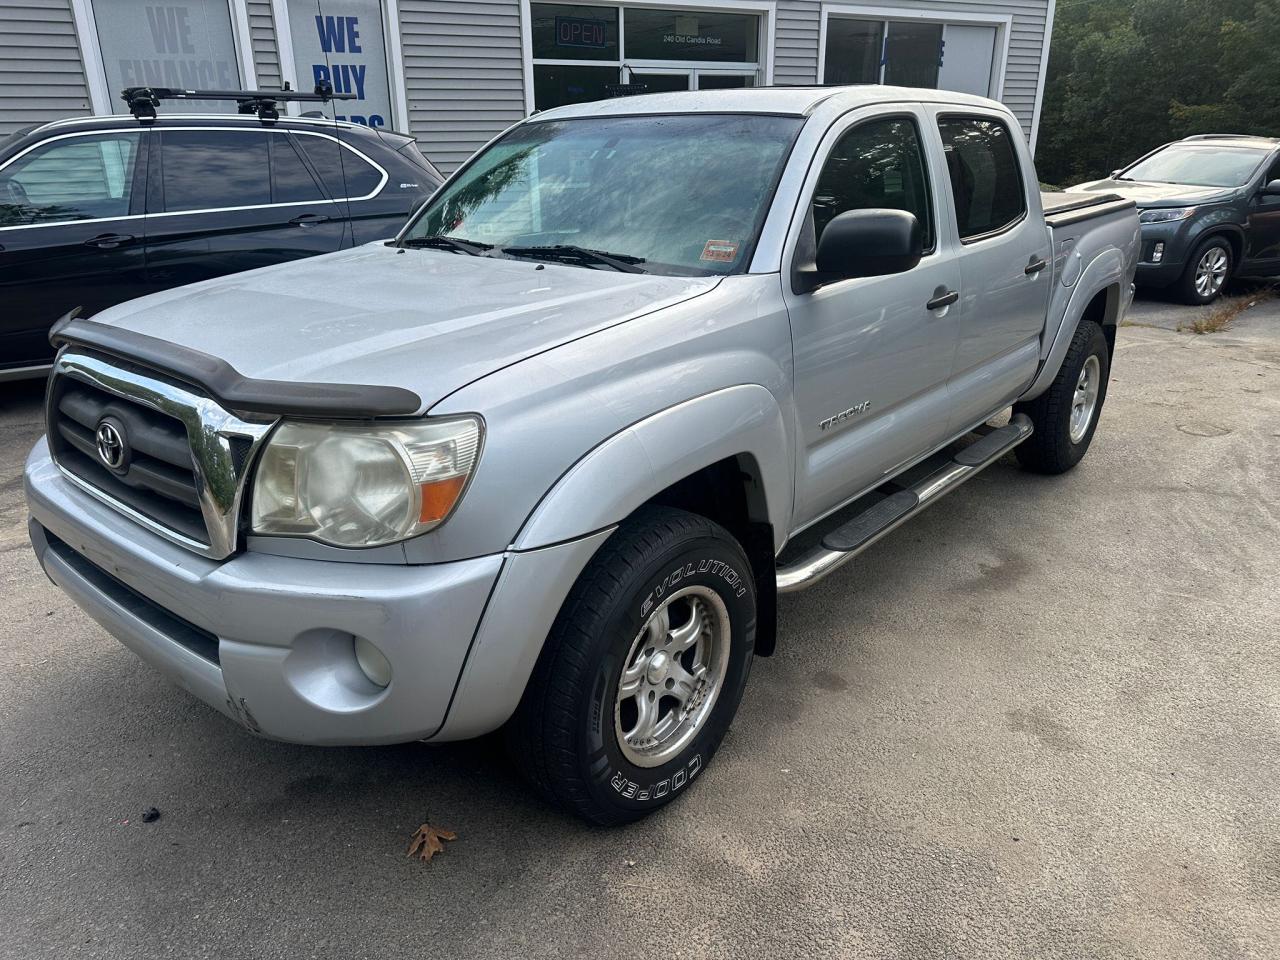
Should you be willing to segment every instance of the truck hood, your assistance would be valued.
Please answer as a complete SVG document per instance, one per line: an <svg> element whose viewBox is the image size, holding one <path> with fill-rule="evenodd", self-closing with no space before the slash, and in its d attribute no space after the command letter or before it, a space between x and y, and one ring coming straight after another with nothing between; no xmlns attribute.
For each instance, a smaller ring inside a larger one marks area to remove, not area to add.
<svg viewBox="0 0 1280 960"><path fill-rule="evenodd" d="M677 277L625 273L522 260L476 257L435 250L399 250L378 244L224 277L153 295L101 312L93 320L209 354L226 362L247 378L304 382L394 386L414 391L424 402L424 409L461 387L489 373L566 342L712 290L718 277Z"/></svg>
<svg viewBox="0 0 1280 960"><path fill-rule="evenodd" d="M1116 194L1126 199L1132 200L1141 208L1187 206L1229 200L1238 188L1229 188L1121 180L1107 178L1067 188L1067 193L1099 193Z"/></svg>

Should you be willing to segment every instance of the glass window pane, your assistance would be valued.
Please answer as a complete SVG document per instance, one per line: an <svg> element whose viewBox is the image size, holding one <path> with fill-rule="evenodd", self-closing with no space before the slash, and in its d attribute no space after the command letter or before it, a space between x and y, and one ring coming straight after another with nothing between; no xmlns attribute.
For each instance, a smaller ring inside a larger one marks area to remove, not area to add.
<svg viewBox="0 0 1280 960"><path fill-rule="evenodd" d="M831 84L862 84L879 82L883 32L883 22L832 17L828 21L826 47L824 61L824 82Z"/></svg>
<svg viewBox="0 0 1280 960"><path fill-rule="evenodd" d="M334 140L324 136L299 134L296 140L319 174L330 196L335 199L364 197L373 191L382 179L382 173L365 161L351 150L342 147Z"/></svg>
<svg viewBox="0 0 1280 960"><path fill-rule="evenodd" d="M936 88L941 57L943 25L934 23L889 22L885 47L885 71L884 82L891 85Z"/></svg>
<svg viewBox="0 0 1280 960"><path fill-rule="evenodd" d="M758 37L759 19L756 15L628 8L624 10L625 24L625 54L627 58L659 60L678 60L755 63L758 59Z"/></svg>
<svg viewBox="0 0 1280 960"><path fill-rule="evenodd" d="M606 86L619 84L619 68L594 66L564 66L534 65L535 108L541 110L563 105L603 99L610 96Z"/></svg>
<svg viewBox="0 0 1280 960"><path fill-rule="evenodd" d="M1020 169L1008 129L999 121L977 118L953 118L941 118L939 125L945 149L961 239L968 239L1003 228L1020 218L1026 211L1024 187Z"/></svg>
<svg viewBox="0 0 1280 960"><path fill-rule="evenodd" d="M618 39L618 9L609 7L596 7L562 4L533 3L531 7L532 15L532 55L536 59L585 60L619 60Z"/></svg>
<svg viewBox="0 0 1280 960"><path fill-rule="evenodd" d="M657 117L597 117L523 124L492 146L436 195L408 233L411 237L442 233L494 244L501 248L566 244L644 258L643 269L660 274L697 275L731 273L746 262L769 204L783 163L804 120L794 117L698 114Z"/></svg>
<svg viewBox="0 0 1280 960"><path fill-rule="evenodd" d="M654 93L686 91L690 89L691 81L691 75L686 73L676 74L661 74L632 72L631 82L635 84L644 84L646 93Z"/></svg>
<svg viewBox="0 0 1280 960"><path fill-rule="evenodd" d="M299 155L287 135L277 134L271 137L271 189L273 202L280 203L317 201L324 198L319 186Z"/></svg>
<svg viewBox="0 0 1280 960"><path fill-rule="evenodd" d="M704 74L700 73L697 79L698 89L706 90L715 89L733 89L751 87L755 86L755 75L724 75Z"/></svg>
<svg viewBox="0 0 1280 960"><path fill-rule="evenodd" d="M132 132L70 138L51 142L36 148L11 164L0 175L0 224L5 226L125 216L129 213L134 167L141 139L141 133Z"/></svg>
<svg viewBox="0 0 1280 960"><path fill-rule="evenodd" d="M270 202L267 134L254 132L186 131L163 131L161 136L162 181L165 208L168 212L266 204Z"/></svg>
<svg viewBox="0 0 1280 960"><path fill-rule="evenodd" d="M299 86L308 92L320 81L330 82L337 93L354 93L356 100L335 100L325 111L334 110L336 118L375 127L391 127L391 102L381 0L288 0L288 15Z"/></svg>
<svg viewBox="0 0 1280 960"><path fill-rule="evenodd" d="M162 5L150 0L92 0L108 87L114 99L127 86L153 86L189 89L235 90L241 88L228 0L190 0ZM180 112L235 112L235 104L217 101L183 101Z"/></svg>
<svg viewBox="0 0 1280 960"><path fill-rule="evenodd" d="M814 191L813 208L816 241L833 217L850 210L884 208L902 210L915 214L922 227L925 251L932 249L934 232L928 181L918 131L910 119L896 118L869 122L855 127L842 136L826 161Z"/></svg>

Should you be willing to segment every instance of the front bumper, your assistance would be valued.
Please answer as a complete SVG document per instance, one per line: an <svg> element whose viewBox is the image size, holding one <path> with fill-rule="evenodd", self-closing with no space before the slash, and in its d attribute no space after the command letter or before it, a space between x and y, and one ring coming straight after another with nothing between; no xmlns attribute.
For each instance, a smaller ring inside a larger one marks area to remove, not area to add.
<svg viewBox="0 0 1280 960"><path fill-rule="evenodd" d="M497 555L446 564L420 566L308 560L242 552L222 562L203 558L146 530L76 488L58 471L42 439L28 459L24 477L33 547L46 574L107 631L180 686L255 733L277 739L314 744L377 744L429 738L441 728L505 556ZM359 670L352 645L355 635L373 642L392 664L392 683L378 688ZM512 639L540 648L543 634Z"/></svg>

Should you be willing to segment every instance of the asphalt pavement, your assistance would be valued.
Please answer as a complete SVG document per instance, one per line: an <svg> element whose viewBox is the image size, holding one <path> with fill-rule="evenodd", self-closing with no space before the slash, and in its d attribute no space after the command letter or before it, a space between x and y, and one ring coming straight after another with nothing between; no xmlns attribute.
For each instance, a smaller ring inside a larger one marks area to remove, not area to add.
<svg viewBox="0 0 1280 960"><path fill-rule="evenodd" d="M1187 308L1142 301L1120 333L1113 382L1093 449L1076 471L1057 479L1032 476L1003 461L811 591L782 599L779 654L756 662L742 709L718 757L681 801L638 825L607 832L564 817L532 797L493 742L366 749L312 749L257 740L161 679L96 626L43 577L26 542L20 463L41 432L39 388L0 385L0 958L553 958L599 957L854 958L1277 958L1280 938L1280 304L1255 306L1225 332L1201 336L1174 331ZM426 820L459 834L429 865L404 857L412 832Z"/></svg>

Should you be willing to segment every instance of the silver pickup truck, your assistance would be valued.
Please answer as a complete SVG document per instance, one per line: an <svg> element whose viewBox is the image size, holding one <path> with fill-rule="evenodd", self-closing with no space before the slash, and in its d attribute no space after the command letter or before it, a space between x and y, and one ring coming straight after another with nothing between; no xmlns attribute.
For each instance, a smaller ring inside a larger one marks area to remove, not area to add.
<svg viewBox="0 0 1280 960"><path fill-rule="evenodd" d="M466 739L504 727L516 761L549 799L599 824L632 821L681 795L706 768L737 710L753 658L775 650L777 594L806 588L1011 450L1028 470L1060 474L1085 455L1103 407L1117 325L1132 299L1139 225L1132 203L1104 196L1042 197L1020 127L1003 105L949 92L867 87L767 88L632 97L541 112L507 131L460 168L391 241L158 293L55 328L46 432L25 469L31 540L46 574L109 632L191 693L255 734L314 745Z"/></svg>

